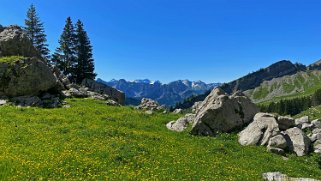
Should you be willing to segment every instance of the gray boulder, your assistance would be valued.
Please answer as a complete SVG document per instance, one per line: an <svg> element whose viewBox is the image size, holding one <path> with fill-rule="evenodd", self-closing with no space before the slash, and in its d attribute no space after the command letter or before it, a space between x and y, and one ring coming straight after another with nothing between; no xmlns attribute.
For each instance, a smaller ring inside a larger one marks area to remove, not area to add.
<svg viewBox="0 0 321 181"><path fill-rule="evenodd" d="M167 124L166 123L166 127L170 130L178 132L181 132L185 130L188 126L189 125L193 123L191 122L193 122L195 118L195 114L186 114L185 116L180 118L176 121L172 121Z"/></svg>
<svg viewBox="0 0 321 181"><path fill-rule="evenodd" d="M36 50L32 44L25 31L20 27L16 25L12 25L3 29L0 33L0 56L9 56L18 55L26 57L39 57L39 53Z"/></svg>
<svg viewBox="0 0 321 181"><path fill-rule="evenodd" d="M16 97L19 96L32 95L36 96L40 93L55 89L58 81L51 71L51 69L42 61L35 58L26 58L21 60L13 62L4 62L0 63L0 96Z"/></svg>
<svg viewBox="0 0 321 181"><path fill-rule="evenodd" d="M182 113L183 110L181 109L176 109L172 112L175 114L179 114Z"/></svg>
<svg viewBox="0 0 321 181"><path fill-rule="evenodd" d="M277 118L277 122L279 126L280 130L285 130L295 126L295 120L293 118L284 116L280 116Z"/></svg>
<svg viewBox="0 0 321 181"><path fill-rule="evenodd" d="M223 132L229 132L242 127L250 122L254 116L259 110L256 105L251 102L246 96L237 94L238 95L228 96L221 88L215 88L206 98L199 106L199 110L195 112L197 112L194 124L190 134L199 135L203 135L214 136L218 133Z"/></svg>
<svg viewBox="0 0 321 181"><path fill-rule="evenodd" d="M248 125L244 130L239 133L239 138L238 140L241 145L266 145L270 139L272 137L276 136L279 132L279 128L276 120L274 115L266 113L257 113L254 118L253 122Z"/></svg>
<svg viewBox="0 0 321 181"><path fill-rule="evenodd" d="M270 138L268 143L268 147L273 147L282 149L286 149L287 147L287 142L285 138L282 134L279 134L275 136Z"/></svg>
<svg viewBox="0 0 321 181"><path fill-rule="evenodd" d="M300 129L296 127L286 130L286 137L287 135L289 139L288 140L289 150L294 152L298 155L296 156L303 156L309 153L309 150L311 142L310 140L301 129Z"/></svg>

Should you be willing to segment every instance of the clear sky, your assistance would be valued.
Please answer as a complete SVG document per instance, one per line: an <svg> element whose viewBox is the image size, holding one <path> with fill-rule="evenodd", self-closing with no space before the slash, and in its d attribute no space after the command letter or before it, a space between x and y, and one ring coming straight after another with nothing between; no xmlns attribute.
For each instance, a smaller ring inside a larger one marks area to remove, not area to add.
<svg viewBox="0 0 321 181"><path fill-rule="evenodd" d="M14 24L23 25L26 12L31 3L35 5L41 19L44 23L49 45L52 52L58 45L58 39L62 31L67 16L71 16L75 23L79 18L83 21L94 48L94 55L97 77L106 80L124 78L130 80L147 78L164 82L180 79L201 80L208 82L227 82L283 59L309 64L321 59L321 0L315 0L89 0L1 0L0 9L0 24L7 25Z"/></svg>

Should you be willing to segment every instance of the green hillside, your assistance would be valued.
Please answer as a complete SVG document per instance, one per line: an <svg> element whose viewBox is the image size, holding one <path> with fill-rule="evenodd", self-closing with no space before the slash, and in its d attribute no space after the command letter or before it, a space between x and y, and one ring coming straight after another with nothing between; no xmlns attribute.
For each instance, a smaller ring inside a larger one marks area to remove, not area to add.
<svg viewBox="0 0 321 181"><path fill-rule="evenodd" d="M156 113L149 115L129 107L110 107L99 101L79 99L67 99L72 108L45 109L37 108L23 108L11 106L0 107L0 180L77 180L81 179L92 180L181 180L260 180L262 172L277 171L296 177L313 177L321 180L321 158L316 155L301 157L290 155L288 160L284 160L281 156L267 152L266 148L253 146L243 147L238 144L236 134L223 134L215 138L207 137L191 136L186 132L178 133L167 130L165 125L168 121L176 119L179 115Z"/></svg>
<svg viewBox="0 0 321 181"><path fill-rule="evenodd" d="M250 97L252 101L258 103L270 101L277 101L281 99L287 98L291 98L303 96L307 96L313 94L316 90L321 88L321 71L317 70L309 70L305 72L299 72L295 74L273 79L269 81L265 81L259 86L254 89L248 90L243 93Z"/></svg>

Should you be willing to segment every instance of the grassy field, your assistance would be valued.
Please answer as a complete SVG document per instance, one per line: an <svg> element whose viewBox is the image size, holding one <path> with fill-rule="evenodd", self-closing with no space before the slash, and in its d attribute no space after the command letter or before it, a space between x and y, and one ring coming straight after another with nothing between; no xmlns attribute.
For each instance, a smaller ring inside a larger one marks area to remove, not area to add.
<svg viewBox="0 0 321 181"><path fill-rule="evenodd" d="M143 180L260 180L262 172L279 171L294 177L311 177L321 179L321 157L314 155L299 158L293 155L288 155L290 160L285 160L280 156L266 152L266 148L253 146L243 147L238 144L236 134L223 134L215 138L207 137L191 136L187 132L177 133L167 130L165 125L168 121L176 119L179 115L156 113L152 115L147 115L142 111L135 110L130 107L114 107L106 106L103 102L91 100L71 99L66 101L72 106L68 109L64 108L55 109L21 108L10 106L0 107L0 180L39 180L43 179L58 180Z"/></svg>

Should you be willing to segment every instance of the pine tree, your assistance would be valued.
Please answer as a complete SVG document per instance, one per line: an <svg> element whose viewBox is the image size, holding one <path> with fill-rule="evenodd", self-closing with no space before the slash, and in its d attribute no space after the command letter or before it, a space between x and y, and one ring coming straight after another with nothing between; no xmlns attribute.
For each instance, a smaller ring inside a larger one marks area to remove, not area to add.
<svg viewBox="0 0 321 181"><path fill-rule="evenodd" d="M52 57L52 62L59 68L62 73L70 77L73 77L73 73L76 66L77 61L76 56L76 51L75 46L76 42L75 40L76 36L74 28L72 21L70 17L68 17L62 33L60 37L59 42L60 45L56 50Z"/></svg>
<svg viewBox="0 0 321 181"><path fill-rule="evenodd" d="M25 19L25 29L31 41L34 46L38 51L42 58L47 59L49 58L49 53L48 44L45 43L47 42L46 35L44 29L43 23L40 20L36 12L36 9L34 5L32 4L28 10L27 13L27 19Z"/></svg>
<svg viewBox="0 0 321 181"><path fill-rule="evenodd" d="M82 80L86 78L91 79L95 79L96 75L94 72L94 61L92 51L92 47L88 36L86 31L84 29L84 25L79 19L76 24L76 44L77 64L75 70L76 83L81 83Z"/></svg>

